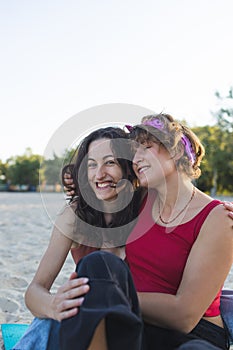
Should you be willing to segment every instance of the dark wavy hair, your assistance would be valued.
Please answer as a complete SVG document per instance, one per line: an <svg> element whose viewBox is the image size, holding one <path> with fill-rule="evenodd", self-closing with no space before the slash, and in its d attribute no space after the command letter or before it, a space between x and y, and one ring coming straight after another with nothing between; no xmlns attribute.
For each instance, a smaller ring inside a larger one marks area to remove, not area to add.
<svg viewBox="0 0 233 350"><path fill-rule="evenodd" d="M62 177L64 176L64 172L70 172L75 185L75 194L76 214L82 220L78 220L78 229L83 235L88 235L88 239L96 245L101 246L102 242L102 238L100 232L97 228L104 228L106 233L106 229L117 228L120 230L109 230L108 235L109 241L114 242L115 246L123 245L128 236L134 225L139 211L141 194L139 189L132 192L132 189L137 180L132 167L133 151L128 135L125 131L118 127L106 127L94 131L84 138L78 147L75 153L75 161L63 168ZM126 206L122 209L112 213L112 218L110 224L106 224L102 208L103 201L98 199L95 194L88 181L87 166L87 156L89 147L92 142L101 139L110 139L113 153L122 170L122 178L126 185L122 191L124 199L129 193L132 198ZM121 242L120 245L116 242Z"/></svg>

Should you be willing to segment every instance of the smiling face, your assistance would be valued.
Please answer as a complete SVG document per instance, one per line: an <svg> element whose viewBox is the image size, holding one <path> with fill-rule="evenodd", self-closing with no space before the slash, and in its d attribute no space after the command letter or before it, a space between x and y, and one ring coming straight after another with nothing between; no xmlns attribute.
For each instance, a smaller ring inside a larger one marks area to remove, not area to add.
<svg viewBox="0 0 233 350"><path fill-rule="evenodd" d="M116 189L116 186L122 178L122 171L120 166L118 162L115 157L111 148L111 143L110 139L103 138L95 141L91 142L88 149L88 156L87 169L88 179L89 183L95 194L98 199L102 200L111 201L115 199L119 190Z"/></svg>
<svg viewBox="0 0 233 350"><path fill-rule="evenodd" d="M151 141L147 141L137 146L133 161L133 168L137 177L138 177L141 187L157 188L160 184L164 183L165 179L172 175L175 170L175 165L174 161L168 151L159 143Z"/></svg>

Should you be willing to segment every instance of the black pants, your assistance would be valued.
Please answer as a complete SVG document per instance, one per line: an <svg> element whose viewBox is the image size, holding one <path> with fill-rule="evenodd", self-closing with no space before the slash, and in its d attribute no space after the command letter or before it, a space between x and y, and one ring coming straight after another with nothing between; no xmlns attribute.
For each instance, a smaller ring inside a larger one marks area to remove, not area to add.
<svg viewBox="0 0 233 350"><path fill-rule="evenodd" d="M197 325L191 332L187 334L174 330L167 329L146 324L144 326L144 336L146 343L145 350L181 350L185 349L196 350L203 350L201 349L210 350L221 349L225 350L229 349L228 335L226 330L208 321L201 319Z"/></svg>
<svg viewBox="0 0 233 350"><path fill-rule="evenodd" d="M89 277L90 290L86 295L77 315L61 322L60 333L60 350L87 350L97 326L102 319L105 319L108 350L157 350L192 349L203 350L203 340L206 349L216 349L207 342L212 342L219 349L227 349L227 343L225 330L202 319L191 333L187 334L158 327L143 323L140 313L137 296L131 275L127 265L121 259L110 253L102 251L96 251L83 258L78 264L76 270L79 277ZM188 347L188 343L194 347L178 348L183 344ZM196 339L202 339L198 342L191 343Z"/></svg>
<svg viewBox="0 0 233 350"><path fill-rule="evenodd" d="M90 344L94 331L101 320L105 318L107 342L109 349L114 350L141 350L142 336L142 322L140 314L137 296L128 266L121 259L110 253L102 251L98 251L90 254L83 258L78 264L76 270L79 277L89 277L90 290L85 296L84 301L79 310L78 314L71 318L62 321L60 331L60 346L61 350L86 350Z"/></svg>

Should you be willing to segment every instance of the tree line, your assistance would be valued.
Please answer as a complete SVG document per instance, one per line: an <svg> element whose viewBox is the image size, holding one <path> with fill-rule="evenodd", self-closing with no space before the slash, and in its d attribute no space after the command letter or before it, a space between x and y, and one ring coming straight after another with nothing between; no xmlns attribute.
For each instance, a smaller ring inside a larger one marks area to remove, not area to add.
<svg viewBox="0 0 233 350"><path fill-rule="evenodd" d="M202 142L206 150L206 154L201 166L202 174L200 178L196 181L195 185L203 191L212 195L221 194L233 194L233 110L232 106L233 98L233 88L230 88L227 96L221 96L219 92L216 92L216 96L221 106L213 115L216 121L215 125L211 126L193 127L192 129L198 136ZM65 156L59 157L55 154L52 159L46 160L41 155L33 154L29 147L22 156L13 156L5 162L0 161L0 190L7 190L12 191L16 190L35 191L41 189L58 190L62 190L61 175L61 169L67 163L69 158L69 154Z"/></svg>

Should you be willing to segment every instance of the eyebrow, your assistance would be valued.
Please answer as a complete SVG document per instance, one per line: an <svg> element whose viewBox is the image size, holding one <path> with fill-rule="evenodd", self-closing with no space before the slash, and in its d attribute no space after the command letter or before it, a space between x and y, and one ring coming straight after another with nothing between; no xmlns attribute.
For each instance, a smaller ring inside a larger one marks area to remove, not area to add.
<svg viewBox="0 0 233 350"><path fill-rule="evenodd" d="M115 159L114 155L112 154L108 155L107 155L103 157L103 161L104 160L107 158L111 157ZM95 159L90 157L88 157L88 160L92 160L95 161Z"/></svg>

